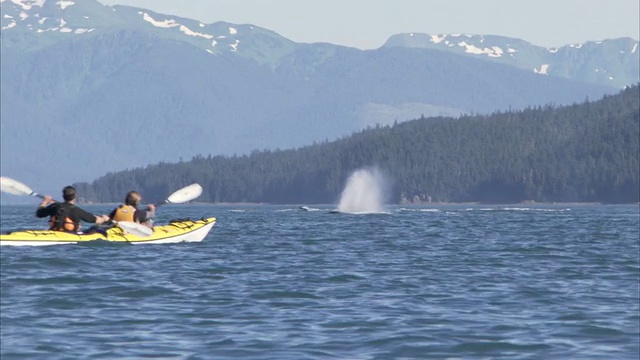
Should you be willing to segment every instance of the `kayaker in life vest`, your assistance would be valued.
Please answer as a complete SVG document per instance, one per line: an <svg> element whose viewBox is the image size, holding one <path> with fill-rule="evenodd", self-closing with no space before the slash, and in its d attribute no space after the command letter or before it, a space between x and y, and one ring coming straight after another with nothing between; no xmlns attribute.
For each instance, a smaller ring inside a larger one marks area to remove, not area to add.
<svg viewBox="0 0 640 360"><path fill-rule="evenodd" d="M80 229L80 221L84 221L90 223L101 224L110 220L106 215L94 215L76 206L76 189L71 186L65 186L62 191L64 202L62 203L57 202L50 196L46 195L37 210L35 215L39 218L50 217L49 226L50 230L70 232L78 232Z"/></svg>
<svg viewBox="0 0 640 360"><path fill-rule="evenodd" d="M122 204L115 209L109 214L113 221L126 221L139 223L147 226L151 228L153 225L152 220L155 216L155 205L151 204L147 205L147 209L137 209L142 199L141 195L136 191L130 191L126 196L124 204Z"/></svg>

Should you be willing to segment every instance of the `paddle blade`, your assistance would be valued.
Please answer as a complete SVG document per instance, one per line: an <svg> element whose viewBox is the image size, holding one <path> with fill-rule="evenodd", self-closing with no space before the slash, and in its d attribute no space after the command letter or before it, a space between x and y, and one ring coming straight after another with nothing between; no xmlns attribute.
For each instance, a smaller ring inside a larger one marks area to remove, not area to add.
<svg viewBox="0 0 640 360"><path fill-rule="evenodd" d="M38 196L38 194L34 192L26 185L20 182L10 178L4 177L0 177L0 191L11 194L16 195L27 195Z"/></svg>
<svg viewBox="0 0 640 360"><path fill-rule="evenodd" d="M199 184L195 183L180 189L176 191L169 196L166 201L168 203L172 203L176 204L183 203L190 201L200 196L203 190Z"/></svg>
<svg viewBox="0 0 640 360"><path fill-rule="evenodd" d="M141 237L147 237L153 235L153 230L146 226L133 222L120 221L116 222L113 222L124 231L129 234L135 235Z"/></svg>

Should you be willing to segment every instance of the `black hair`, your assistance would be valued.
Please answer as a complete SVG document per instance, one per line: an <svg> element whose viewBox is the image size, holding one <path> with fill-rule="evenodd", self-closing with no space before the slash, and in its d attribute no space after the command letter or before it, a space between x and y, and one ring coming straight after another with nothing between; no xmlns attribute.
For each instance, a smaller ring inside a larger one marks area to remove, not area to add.
<svg viewBox="0 0 640 360"><path fill-rule="evenodd" d="M62 189L63 199L66 201L70 201L75 199L76 197L76 189L72 186L67 186Z"/></svg>

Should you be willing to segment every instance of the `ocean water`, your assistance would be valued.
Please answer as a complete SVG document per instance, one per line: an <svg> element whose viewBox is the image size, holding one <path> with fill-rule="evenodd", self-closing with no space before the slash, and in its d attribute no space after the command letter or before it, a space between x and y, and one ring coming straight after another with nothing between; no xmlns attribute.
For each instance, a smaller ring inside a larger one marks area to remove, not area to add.
<svg viewBox="0 0 640 360"><path fill-rule="evenodd" d="M398 359L638 359L640 355L640 226L638 206L467 206L392 206L377 214L351 214L329 213L335 206L319 206L303 212L296 206L244 206L190 205L159 208L159 223L175 218L217 216L218 223L202 243L136 245L101 242L85 245L0 248L0 359ZM46 221L32 217L35 206L1 206L0 230L46 227ZM96 214L110 210L106 206L87 207Z"/></svg>

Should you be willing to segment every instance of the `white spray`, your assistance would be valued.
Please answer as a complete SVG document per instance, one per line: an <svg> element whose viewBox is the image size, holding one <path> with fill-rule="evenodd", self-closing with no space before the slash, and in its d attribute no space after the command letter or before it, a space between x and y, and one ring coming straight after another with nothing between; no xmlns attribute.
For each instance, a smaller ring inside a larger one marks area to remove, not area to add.
<svg viewBox="0 0 640 360"><path fill-rule="evenodd" d="M379 213L383 212L384 193L383 191L385 182L382 174L377 168L367 168L365 169L360 169L351 174L344 189L343 189L338 207L338 212L349 213Z"/></svg>

